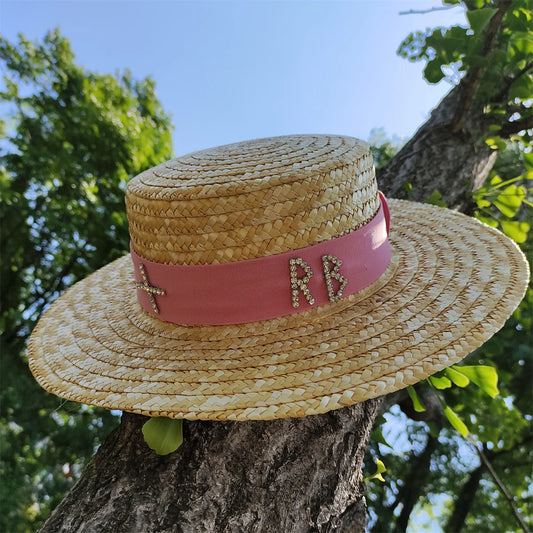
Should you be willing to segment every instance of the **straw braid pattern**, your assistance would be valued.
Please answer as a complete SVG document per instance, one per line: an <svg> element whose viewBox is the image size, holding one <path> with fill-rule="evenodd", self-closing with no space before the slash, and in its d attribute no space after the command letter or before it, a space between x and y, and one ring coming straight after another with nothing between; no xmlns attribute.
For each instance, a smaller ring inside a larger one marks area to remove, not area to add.
<svg viewBox="0 0 533 533"><path fill-rule="evenodd" d="M308 168L310 172L317 171L328 173L339 169L339 161L343 160L348 164L356 164L361 168L359 173L372 167L372 160L367 143L350 137L315 135L298 135L268 138L236 143L193 153L172 160L140 174L131 189L136 195L150 200L165 199L187 200L210 197L219 198L225 192L231 195L238 191L242 192L244 183L248 191L255 191L265 188L277 187L289 182L291 176L298 181L302 169Z"/></svg>
<svg viewBox="0 0 533 533"><path fill-rule="evenodd" d="M527 261L515 244L497 231L463 215L433 206L391 200L393 257L389 268L377 282L359 293L313 310L263 322L231 326L186 327L163 322L145 314L137 303L129 282L133 272L129 256L118 260L75 285L46 312L32 336L28 350L31 369L43 387L60 396L76 401L155 416L215 420L242 420L305 416L320 413L398 390L462 359L498 331L523 297L529 276Z"/></svg>
<svg viewBox="0 0 533 533"><path fill-rule="evenodd" d="M142 258L169 264L213 264L255 258L301 248L342 235L359 228L373 218L379 207L379 201L372 162L366 143L348 137L293 136L258 140L216 148L175 159L140 175L129 183L126 198L132 243L135 250Z"/></svg>

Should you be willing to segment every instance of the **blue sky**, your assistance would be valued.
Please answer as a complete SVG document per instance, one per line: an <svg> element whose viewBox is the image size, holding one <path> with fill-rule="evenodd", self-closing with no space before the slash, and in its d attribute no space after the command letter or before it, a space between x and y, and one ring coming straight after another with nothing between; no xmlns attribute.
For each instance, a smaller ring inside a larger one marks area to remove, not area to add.
<svg viewBox="0 0 533 533"><path fill-rule="evenodd" d="M254 138L295 133L324 133L345 134L367 139L371 128L383 127L387 133L409 137L424 122L430 111L449 89L445 82L433 87L422 80L422 64L412 64L396 56L398 45L411 31L465 22L462 10L455 9L422 15L399 15L401 11L428 9L439 4L438 0L274 1L118 1L77 0L49 1L0 0L0 33L12 41L20 31L29 39L41 39L46 31L57 26L70 40L78 62L88 69L104 73L130 68L134 77L152 76L156 82L158 96L175 123L174 144L176 155L212 146Z"/></svg>

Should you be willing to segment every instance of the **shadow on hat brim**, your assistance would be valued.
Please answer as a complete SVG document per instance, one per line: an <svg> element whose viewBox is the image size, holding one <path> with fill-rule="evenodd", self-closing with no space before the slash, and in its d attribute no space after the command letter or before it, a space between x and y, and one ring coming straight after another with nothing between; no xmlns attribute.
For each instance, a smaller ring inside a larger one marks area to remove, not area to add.
<svg viewBox="0 0 533 533"><path fill-rule="evenodd" d="M497 332L522 299L529 279L529 267L520 249L507 237L474 219L443 208L391 199L392 227L390 239L393 250L391 264L379 280L367 288L336 303L273 320L230 326L183 326L161 321L145 313L136 301L131 260L128 255L108 265L73 286L46 311L32 335L27 349L31 369L38 382L47 390L69 400L152 416L213 420L247 420L305 416L321 413L401 389L461 360Z"/></svg>

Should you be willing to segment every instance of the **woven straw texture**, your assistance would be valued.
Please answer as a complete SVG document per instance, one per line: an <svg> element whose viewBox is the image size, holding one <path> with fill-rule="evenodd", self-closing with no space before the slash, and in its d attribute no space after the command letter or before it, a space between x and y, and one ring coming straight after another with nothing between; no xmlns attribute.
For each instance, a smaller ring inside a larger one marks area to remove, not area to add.
<svg viewBox="0 0 533 533"><path fill-rule="evenodd" d="M383 277L363 291L322 307L268 321L228 326L182 326L164 322L146 314L137 303L130 255L113 262L72 287L47 310L32 335L28 349L31 370L45 389L70 400L154 416L214 420L246 420L304 416L321 413L404 388L462 359L498 331L523 297L529 274L526 260L516 245L499 232L459 213L428 205L390 199L392 260ZM283 252L313 244L354 230L370 220L379 206L371 156L365 143L346 137L300 136L258 140L196 153L166 163L133 179L128 188L127 203L132 241L137 254L156 262L195 264L233 261Z"/></svg>
<svg viewBox="0 0 533 533"><path fill-rule="evenodd" d="M360 227L371 219L379 208L379 202L372 157L367 144L354 138L325 136L294 136L256 140L198 152L171 161L141 174L129 182L126 199L133 248L140 256L153 261L170 264L206 264L230 262L280 253L304 247L342 235Z"/></svg>

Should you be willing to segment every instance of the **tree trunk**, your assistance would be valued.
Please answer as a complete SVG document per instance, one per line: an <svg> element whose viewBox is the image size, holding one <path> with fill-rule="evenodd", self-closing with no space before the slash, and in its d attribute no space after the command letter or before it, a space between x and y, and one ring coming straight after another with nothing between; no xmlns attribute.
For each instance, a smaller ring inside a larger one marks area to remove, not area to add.
<svg viewBox="0 0 533 533"><path fill-rule="evenodd" d="M286 419L264 422L184 422L184 443L178 451L161 458L146 447L140 430L145 418L125 413L120 428L110 436L87 467L81 478L46 523L42 531L95 532L255 532L361 532L365 530L366 514L361 467L367 442L376 414L379 400L372 400L325 414L301 419ZM482 184L494 162L495 156L480 139L483 123L480 105L470 111L462 131L454 133L452 123L457 105L464 91L461 86L451 91L411 140L377 177L381 188L390 197L405 197L405 181L413 185L413 199L426 199L437 188L449 206L465 210L470 206L468 191Z"/></svg>
<svg viewBox="0 0 533 533"><path fill-rule="evenodd" d="M364 531L366 518L363 482L361 476L362 460L379 401L371 400L345 409L301 419L282 419L274 421L232 422L184 422L184 443L176 453L159 457L146 446L141 435L141 428L147 417L125 413L120 427L111 434L88 465L83 475L44 526L43 532L72 531L101 533L134 532L297 532Z"/></svg>
<svg viewBox="0 0 533 533"><path fill-rule="evenodd" d="M483 136L488 126L480 105L473 107L470 111L467 122L462 130L454 133L452 123L456 108L466 90L461 84L452 90L432 113L428 120L413 137L378 174L378 182L382 190L394 198L409 198L416 201L426 201L436 189L441 195L449 208L468 213L472 210L471 192L479 188L483 184L494 164L497 153L485 144Z"/></svg>

